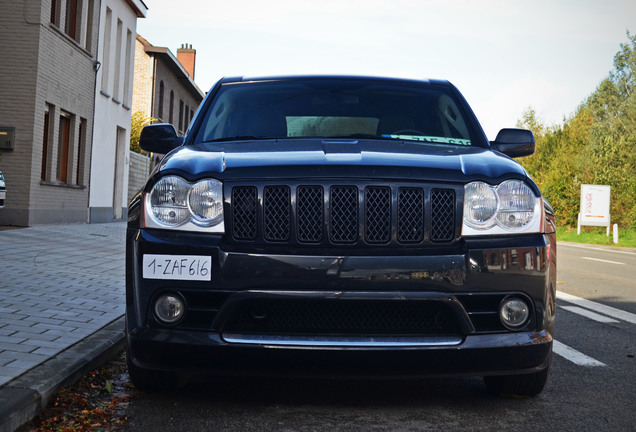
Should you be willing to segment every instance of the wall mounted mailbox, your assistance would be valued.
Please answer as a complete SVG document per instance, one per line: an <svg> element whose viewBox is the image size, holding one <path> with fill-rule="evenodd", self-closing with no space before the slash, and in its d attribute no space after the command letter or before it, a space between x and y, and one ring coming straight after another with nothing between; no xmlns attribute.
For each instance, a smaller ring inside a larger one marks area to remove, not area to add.
<svg viewBox="0 0 636 432"><path fill-rule="evenodd" d="M15 127L0 127L0 150L13 150L14 146L14 135Z"/></svg>

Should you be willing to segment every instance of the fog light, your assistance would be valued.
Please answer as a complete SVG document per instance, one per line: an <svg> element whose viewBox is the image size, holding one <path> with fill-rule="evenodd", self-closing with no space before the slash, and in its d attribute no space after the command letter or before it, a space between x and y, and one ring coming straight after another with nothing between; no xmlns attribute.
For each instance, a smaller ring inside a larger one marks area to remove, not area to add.
<svg viewBox="0 0 636 432"><path fill-rule="evenodd" d="M499 313L501 322L507 327L516 328L523 326L528 321L530 314L530 309L527 303L522 299L514 297L510 297L503 300L501 304Z"/></svg>
<svg viewBox="0 0 636 432"><path fill-rule="evenodd" d="M156 300L154 308L155 314L158 319L164 323L173 324L180 320L184 314L185 308L184 302L179 296L171 294L164 294Z"/></svg>

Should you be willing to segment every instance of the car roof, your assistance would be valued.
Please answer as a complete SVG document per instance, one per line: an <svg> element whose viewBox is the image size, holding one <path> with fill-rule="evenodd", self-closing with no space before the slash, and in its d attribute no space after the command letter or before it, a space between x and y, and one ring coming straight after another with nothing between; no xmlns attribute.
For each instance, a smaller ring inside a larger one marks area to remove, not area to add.
<svg viewBox="0 0 636 432"><path fill-rule="evenodd" d="M450 82L446 80L434 79L416 79L374 76L339 75L282 75L280 76L241 77L226 77L221 80L222 83L257 82L271 81L316 80L352 80L401 83L406 83L435 85L452 86Z"/></svg>

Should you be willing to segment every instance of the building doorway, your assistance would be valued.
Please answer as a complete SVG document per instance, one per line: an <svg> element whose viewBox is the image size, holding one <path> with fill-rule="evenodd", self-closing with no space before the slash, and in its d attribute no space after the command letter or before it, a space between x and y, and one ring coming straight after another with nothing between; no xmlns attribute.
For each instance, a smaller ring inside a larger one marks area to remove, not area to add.
<svg viewBox="0 0 636 432"><path fill-rule="evenodd" d="M115 160L114 179L113 202L113 219L122 219L123 215L123 199L124 177L124 171L126 148L126 129L117 127Z"/></svg>

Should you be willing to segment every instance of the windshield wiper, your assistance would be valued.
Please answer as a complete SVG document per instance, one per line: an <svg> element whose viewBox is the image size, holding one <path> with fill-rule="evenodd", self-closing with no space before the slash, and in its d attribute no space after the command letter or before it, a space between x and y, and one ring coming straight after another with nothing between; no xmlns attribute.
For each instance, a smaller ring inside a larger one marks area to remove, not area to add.
<svg viewBox="0 0 636 432"><path fill-rule="evenodd" d="M329 136L324 138L327 139L354 139L358 138L367 139L385 139L384 137L373 134L363 133L355 133L353 134L345 135Z"/></svg>

